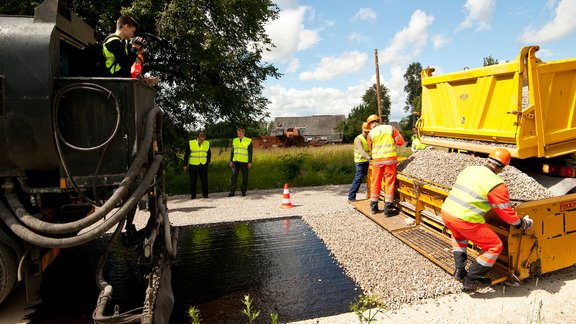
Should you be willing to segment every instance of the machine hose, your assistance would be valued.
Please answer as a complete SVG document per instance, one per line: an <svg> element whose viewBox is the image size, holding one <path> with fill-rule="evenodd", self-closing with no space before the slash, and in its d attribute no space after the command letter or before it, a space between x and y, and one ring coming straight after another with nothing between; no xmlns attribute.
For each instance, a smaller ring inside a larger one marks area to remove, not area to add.
<svg viewBox="0 0 576 324"><path fill-rule="evenodd" d="M114 246L120 235L124 226L125 220L124 218L118 225L114 233L110 239L104 252L100 258L97 266L96 279L97 286L101 289L95 309L92 316L95 323L130 323L139 322L143 314L131 314L136 311L140 311L144 308L142 307L120 314L115 314L111 316L105 316L104 313L109 301L111 300L113 292L113 286L111 285L104 279L103 270L108 258L110 252Z"/></svg>
<svg viewBox="0 0 576 324"><path fill-rule="evenodd" d="M131 210L135 209L139 200L147 191L162 163L163 159L163 155L156 155L152 164L146 173L142 181L127 200L123 206L110 217L96 227L76 236L63 238L53 238L40 235L32 231L21 224L7 207L0 200L0 217L5 224L19 237L25 241L38 246L49 248L65 248L80 245L95 239L99 237L122 220Z"/></svg>
<svg viewBox="0 0 576 324"><path fill-rule="evenodd" d="M139 173L141 166L146 162L153 138L154 130L154 122L157 114L161 112L159 107L156 106L147 113L145 135L135 158L125 177L113 194L103 205L92 214L79 220L66 223L56 224L40 220L39 217L29 214L22 205L16 194L10 193L6 195L7 200L12 209L21 222L36 232L50 234L58 234L75 233L95 223L103 218L122 201L135 181Z"/></svg>

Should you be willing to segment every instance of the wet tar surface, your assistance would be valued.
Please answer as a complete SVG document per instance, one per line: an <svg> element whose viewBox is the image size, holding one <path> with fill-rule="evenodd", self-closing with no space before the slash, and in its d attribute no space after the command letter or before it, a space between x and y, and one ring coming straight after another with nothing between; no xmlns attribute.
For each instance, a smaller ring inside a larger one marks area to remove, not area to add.
<svg viewBox="0 0 576 324"><path fill-rule="evenodd" d="M270 313L278 313L279 323L333 315L349 311L349 304L362 292L335 262L322 242L299 217L262 221L181 227L178 243L178 257L172 268L172 283L175 302L170 323L189 323L188 310L192 305L198 308L203 323L238 323L247 322L247 316L241 313L245 307L242 301L247 294L253 299L252 309L261 313L254 323L270 323ZM32 323L91 323L91 317L99 292L95 283L95 270L100 252L106 247L107 237L83 246L64 251L45 273L40 290L41 304L35 306L36 310L29 318ZM111 305L118 304L121 312L142 306L145 285L132 274L138 271L131 257L132 249L119 246L113 250L105 272L105 279L113 285L114 293ZM111 315L111 307L106 315Z"/></svg>

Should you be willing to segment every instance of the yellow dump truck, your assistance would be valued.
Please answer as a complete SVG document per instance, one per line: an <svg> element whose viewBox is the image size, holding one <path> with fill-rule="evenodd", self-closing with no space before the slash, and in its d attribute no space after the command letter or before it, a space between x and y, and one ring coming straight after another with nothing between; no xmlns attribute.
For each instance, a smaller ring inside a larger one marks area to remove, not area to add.
<svg viewBox="0 0 576 324"><path fill-rule="evenodd" d="M489 276L495 283L511 280L520 280L564 268L576 264L576 194L568 194L574 186L574 154L576 146L576 58L543 63L537 56L538 46L530 46L521 49L519 56L513 61L495 65L436 76L431 75L434 70L429 68L422 71L422 113L417 126L422 143L449 151L464 151L482 157L497 147L505 147L512 153L513 163L543 183L547 180L536 174L542 172L560 176L549 181L548 188L564 180L571 180L552 198L523 202L515 207L520 216L529 215L534 221L533 229L523 232L502 222L495 214L487 216L487 222L503 241L504 249ZM381 214L371 215L367 200L355 203L356 208L450 273L455 270L450 241L450 231L444 226L440 213L442 204L451 188L425 179L418 179L399 171L396 189L396 202L402 212L399 216L387 218ZM470 244L468 251L469 259L475 258L480 250Z"/></svg>

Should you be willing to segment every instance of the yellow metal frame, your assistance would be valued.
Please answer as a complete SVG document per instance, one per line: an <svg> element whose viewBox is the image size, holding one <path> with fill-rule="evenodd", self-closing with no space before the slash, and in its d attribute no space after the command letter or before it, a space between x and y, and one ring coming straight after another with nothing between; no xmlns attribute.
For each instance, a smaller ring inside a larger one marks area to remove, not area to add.
<svg viewBox="0 0 576 324"><path fill-rule="evenodd" d="M514 145L510 150L514 158L543 157L549 158L570 153L576 152L576 58L542 63L535 54L540 48L536 46L530 46L522 48L515 61L436 76L432 76L433 69L422 70L422 110L421 117L417 125L419 134L424 135L422 140L423 144L488 153L494 148L488 143L498 143ZM485 145L466 142L445 141L436 137L456 138L489 142ZM528 100L523 102L523 91L528 94Z"/></svg>
<svg viewBox="0 0 576 324"><path fill-rule="evenodd" d="M487 224L497 233L504 243L504 249L499 258L497 264L502 268L508 269L508 274L513 274L520 280L568 267L576 263L576 193L571 195L528 202L516 206L516 210L520 216L529 215L535 221L532 229L524 232L506 224L493 214L486 215ZM414 218L416 226L421 225L436 230L438 234L450 238L452 233L444 226L441 217L441 206L448 193L448 188L422 180L412 179L399 173L397 177L398 181L396 194L399 205L404 213ZM469 255L477 254L477 248L470 246ZM508 278L501 278L495 282L506 280Z"/></svg>

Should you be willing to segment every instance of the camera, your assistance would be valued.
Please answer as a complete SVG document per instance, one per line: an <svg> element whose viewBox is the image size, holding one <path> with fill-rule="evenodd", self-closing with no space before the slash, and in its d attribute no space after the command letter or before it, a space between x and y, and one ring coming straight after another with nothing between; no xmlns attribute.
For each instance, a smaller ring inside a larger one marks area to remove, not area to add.
<svg viewBox="0 0 576 324"><path fill-rule="evenodd" d="M130 42L131 44L135 44L144 47L146 47L146 40L141 37L133 37L135 38L131 38Z"/></svg>

